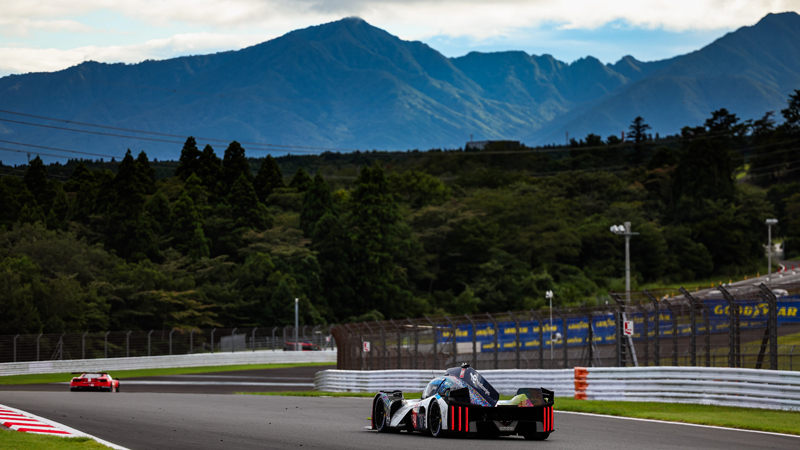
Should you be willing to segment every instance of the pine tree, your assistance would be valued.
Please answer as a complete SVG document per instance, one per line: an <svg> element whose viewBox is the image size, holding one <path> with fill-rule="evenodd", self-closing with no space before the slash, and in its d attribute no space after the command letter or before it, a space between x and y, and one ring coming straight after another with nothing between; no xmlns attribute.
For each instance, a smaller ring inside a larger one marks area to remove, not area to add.
<svg viewBox="0 0 800 450"><path fill-rule="evenodd" d="M187 138L187 139L182 149L178 167L176 168L175 175L184 180L188 179L188 177L197 172L201 153L198 148L195 139L191 136Z"/></svg>
<svg viewBox="0 0 800 450"><path fill-rule="evenodd" d="M56 191L53 185L49 179L48 173L40 157L37 155L30 163L24 175L23 181L27 188L35 198L37 203L43 211L48 212L56 195Z"/></svg>
<svg viewBox="0 0 800 450"><path fill-rule="evenodd" d="M63 190L59 189L57 196L47 216L46 223L48 229L55 230L66 230L67 220L70 208L70 205L65 193Z"/></svg>
<svg viewBox="0 0 800 450"><path fill-rule="evenodd" d="M232 187L229 198L235 223L237 228L246 228L258 230L262 230L268 228L268 221L265 215L266 210L258 200L253 186L245 176L241 174Z"/></svg>
<svg viewBox="0 0 800 450"><path fill-rule="evenodd" d="M138 166L129 149L120 164L117 173L112 182L112 199L108 208L108 230L107 237L109 246L117 251L121 257L131 260L139 260L145 258L155 259L159 257L155 236L149 222L143 217L146 191L148 187L148 181Z"/></svg>
<svg viewBox="0 0 800 450"><path fill-rule="evenodd" d="M159 189L147 202L145 205L145 210L148 216L152 219L153 231L158 235L164 235L169 233L171 224L171 213L169 203L169 201L164 193Z"/></svg>
<svg viewBox="0 0 800 450"><path fill-rule="evenodd" d="M195 174L191 174L184 184L184 189L192 199L201 217L205 217L205 213L209 206L209 195L200 178Z"/></svg>
<svg viewBox="0 0 800 450"><path fill-rule="evenodd" d="M631 160L632 164L637 165L642 165L647 159L645 142L647 139L647 135L646 131L651 128L648 124L646 124L641 116L637 116L632 122L629 128L630 132L626 140L634 144L633 154Z"/></svg>
<svg viewBox="0 0 800 450"><path fill-rule="evenodd" d="M137 169L140 172L141 180L145 187L145 193L149 195L155 193L155 186L156 176L155 171L151 166L148 158L145 152L141 151L137 157L136 161Z"/></svg>
<svg viewBox="0 0 800 450"><path fill-rule="evenodd" d="M300 228L308 238L310 237L317 221L324 215L329 213L336 214L333 204L329 186L322 177L321 174L317 173L310 187L306 192L303 199L303 204L300 216Z"/></svg>
<svg viewBox="0 0 800 450"><path fill-rule="evenodd" d="M356 307L352 302L355 296L355 292L352 286L353 278L349 253L351 245L349 237L341 222L335 215L328 213L316 222L312 235L312 250L317 253L317 258L320 268L320 281L322 293L332 313L338 322L348 317L361 314L363 310Z"/></svg>
<svg viewBox="0 0 800 450"><path fill-rule="evenodd" d="M262 203L266 203L267 198L271 195L275 188L284 188L283 174L275 159L271 155L267 155L262 164L254 180L253 184L259 199Z"/></svg>
<svg viewBox="0 0 800 450"><path fill-rule="evenodd" d="M45 222L45 218L44 214L34 199L31 203L26 203L23 205L19 215L18 222L24 224L28 223Z"/></svg>
<svg viewBox="0 0 800 450"><path fill-rule="evenodd" d="M396 264L395 255L400 253L399 225L400 221L399 208L389 190L388 184L382 167L376 162L372 167L364 166L358 178L351 198L352 212L349 222L351 232L353 277L356 288L356 311L366 311L377 309L390 318L403 313L406 306L403 300L404 293L400 290L405 281L398 273L402 272Z"/></svg>
<svg viewBox="0 0 800 450"><path fill-rule="evenodd" d="M295 188L298 192L303 193L311 186L312 180L306 171L299 167L288 187Z"/></svg>
<svg viewBox="0 0 800 450"><path fill-rule="evenodd" d="M223 181L226 188L230 190L236 182L240 176L244 176L252 184L253 178L251 173L249 164L245 155L245 151L237 141L233 141L225 151L223 159Z"/></svg>
<svg viewBox="0 0 800 450"><path fill-rule="evenodd" d="M219 184L222 176L222 161L216 155L213 148L207 144L197 162L197 169L195 173L202 181L208 193L213 194L220 192Z"/></svg>
<svg viewBox="0 0 800 450"><path fill-rule="evenodd" d="M83 161L80 161L76 166L63 188L67 192L78 192L83 184L94 182L94 176L87 168Z"/></svg>
<svg viewBox="0 0 800 450"><path fill-rule="evenodd" d="M203 232L203 222L195 207L194 203L186 191L184 190L179 198L174 204L172 212L172 227L171 234L173 238L173 247L182 253L191 256L195 259L198 257L208 256L208 243ZM201 248L194 248L195 245L201 245ZM204 251L202 245L206 245Z"/></svg>

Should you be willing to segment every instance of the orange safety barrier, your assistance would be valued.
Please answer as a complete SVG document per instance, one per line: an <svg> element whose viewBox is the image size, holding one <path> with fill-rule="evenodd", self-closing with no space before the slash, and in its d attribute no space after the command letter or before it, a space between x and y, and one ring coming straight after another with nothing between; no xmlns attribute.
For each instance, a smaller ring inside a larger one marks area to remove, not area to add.
<svg viewBox="0 0 800 450"><path fill-rule="evenodd" d="M588 383L587 379L588 373L588 369L584 367L575 367L574 372L574 381L575 393L574 398L580 400L585 400L587 397L585 392L588 387Z"/></svg>

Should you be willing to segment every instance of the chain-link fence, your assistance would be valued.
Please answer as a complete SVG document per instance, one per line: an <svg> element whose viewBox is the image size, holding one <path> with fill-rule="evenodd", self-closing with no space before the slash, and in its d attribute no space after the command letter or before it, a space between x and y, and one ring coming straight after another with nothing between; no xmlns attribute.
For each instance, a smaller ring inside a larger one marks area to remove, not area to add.
<svg viewBox="0 0 800 450"><path fill-rule="evenodd" d="M779 345L779 337L800 333L800 285L781 285L779 289L751 286L743 288L720 288L692 293L682 289L649 292L611 293L613 303L591 308L563 308L458 316L356 323L335 326L331 331L338 345L338 368L354 370L417 369L439 369L456 366L466 362L479 369L550 369L580 366L601 367L646 366L700 366L737 367L791 370L800 369L800 347L796 353L794 345Z"/></svg>
<svg viewBox="0 0 800 450"><path fill-rule="evenodd" d="M331 326L302 326L297 329L297 343L294 338L294 326L278 327L267 327L227 328L175 330L119 331L30 335L0 336L0 363L13 362L132 357L193 354L198 353L260 351L300 350L333 349L336 343L330 334Z"/></svg>

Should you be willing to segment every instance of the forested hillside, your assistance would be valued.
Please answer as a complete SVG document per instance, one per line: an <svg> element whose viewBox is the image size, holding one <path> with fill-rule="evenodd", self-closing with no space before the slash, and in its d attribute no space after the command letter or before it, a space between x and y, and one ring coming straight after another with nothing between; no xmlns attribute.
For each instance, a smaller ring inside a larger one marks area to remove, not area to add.
<svg viewBox="0 0 800 450"><path fill-rule="evenodd" d="M800 157L800 91L795 91L779 116L746 123L724 109L711 113L702 127L685 127L680 135L655 139L640 116L631 123L627 141L589 135L568 147L510 148L502 144L481 151L439 150L387 153L377 152L253 158L235 141L222 152L187 138L178 162L154 162L144 153L129 152L120 162L71 160L66 164L44 165L38 156L25 166L2 166L0 184L0 307L4 312L0 334L268 325L293 322L293 298L300 298L303 324L501 311L543 307L545 290L554 290L556 305L594 304L605 301L607 290L623 288L624 244L608 227L629 220L638 234L632 239L633 287L649 282L682 283L712 275L730 276L754 272L764 259L765 218L776 217L781 221L774 235L783 238L790 256L800 257Z"/></svg>

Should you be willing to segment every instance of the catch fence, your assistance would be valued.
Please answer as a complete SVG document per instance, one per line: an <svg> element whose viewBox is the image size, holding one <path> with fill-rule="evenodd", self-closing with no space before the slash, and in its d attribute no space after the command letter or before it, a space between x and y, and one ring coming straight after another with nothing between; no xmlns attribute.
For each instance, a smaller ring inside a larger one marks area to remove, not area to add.
<svg viewBox="0 0 800 450"><path fill-rule="evenodd" d="M781 285L779 289L751 285L744 287L724 287L696 292L679 289L648 292L611 293L613 303L591 308L555 308L551 310L528 311L354 323L335 326L331 331L339 347L337 368L343 370L440 369L467 363L478 369L557 369L577 367L681 366L730 367L797 371L800 367L800 349L792 345L779 345L779 337L800 333L800 285ZM632 324L631 335L625 333L625 322Z"/></svg>
<svg viewBox="0 0 800 450"><path fill-rule="evenodd" d="M294 326L281 327L264 327L154 330L138 331L108 331L98 332L0 336L0 363L137 357L181 355L204 353L259 351L282 351L288 342L290 348L294 348ZM309 343L321 349L335 349L335 342L330 333L331 326L298 326L298 342Z"/></svg>

